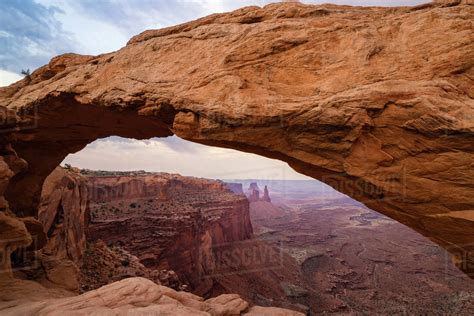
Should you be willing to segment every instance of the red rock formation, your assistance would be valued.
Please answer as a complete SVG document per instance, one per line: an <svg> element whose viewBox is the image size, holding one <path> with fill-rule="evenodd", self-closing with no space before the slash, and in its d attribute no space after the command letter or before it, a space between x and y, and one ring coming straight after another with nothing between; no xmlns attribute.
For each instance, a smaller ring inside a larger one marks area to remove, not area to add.
<svg viewBox="0 0 474 316"><path fill-rule="evenodd" d="M93 290L116 281L132 277L144 277L157 283L177 290L187 290L187 287L180 282L176 273L171 270L156 270L150 269L144 266L137 257L132 255L122 248L117 246L109 247L101 240L89 244L88 242L81 268L81 292Z"/></svg>
<svg viewBox="0 0 474 316"><path fill-rule="evenodd" d="M100 193L91 195L91 221L87 230L88 240L93 241L100 239L109 244L118 244L139 258L146 267L156 269L170 269L176 271L182 280L191 286L195 291L198 287L205 294L213 286L209 279L203 281L202 277L213 272L215 261L214 248L219 245L249 239L253 233L248 210L248 201L244 196L234 195L223 182L162 173L143 176L125 177L88 177L89 189Z"/></svg>
<svg viewBox="0 0 474 316"><path fill-rule="evenodd" d="M4 212L0 212L0 257L1 261L0 272L0 279L6 278L10 278L13 276L11 268L11 254L20 247L25 247L31 244L32 238L22 221L13 216L10 216Z"/></svg>
<svg viewBox="0 0 474 316"><path fill-rule="evenodd" d="M257 183L255 182L251 182L247 191L247 197L250 203L255 202L262 201L271 202L268 189L266 185L265 184L263 196L260 196L260 188L259 188Z"/></svg>
<svg viewBox="0 0 474 316"><path fill-rule="evenodd" d="M260 190L257 184L258 183L253 182L251 183L250 183L249 187L247 190L247 197L249 201L249 202L253 202L261 200L260 199Z"/></svg>
<svg viewBox="0 0 474 316"><path fill-rule="evenodd" d="M74 291L79 290L80 273L79 268L82 264L82 259L86 246L85 229L88 219L88 191L86 181L77 171L68 170L58 167L46 180L43 187L38 217L48 241L34 259L40 261L41 272L34 277L45 285L60 287Z"/></svg>
<svg viewBox="0 0 474 316"><path fill-rule="evenodd" d="M271 198L270 198L268 189L266 185L265 184L264 190L264 194L261 200L267 202L271 202Z"/></svg>
<svg viewBox="0 0 474 316"><path fill-rule="evenodd" d="M46 180L43 188L40 206L38 214L39 219L48 238L48 243L42 251L46 255L55 257L61 260L68 259L78 264L80 264L86 246L85 230L88 219L88 209L89 197L88 184L86 178L75 172L58 167Z"/></svg>
<svg viewBox="0 0 474 316"><path fill-rule="evenodd" d="M248 202L244 195L237 195L230 191L227 184L217 181L161 173L148 175L107 177L88 176L89 182L101 191L100 195L91 194L91 198L98 197L98 201L91 200L91 221L87 231L88 241L93 242L100 239L111 245L118 245L137 257L148 270L173 270L193 293L208 297L228 293L237 293L254 304L273 305L303 310L301 306L297 306L286 296L282 281L298 284L299 266L287 256L283 256L280 249L271 247L263 242L251 239L253 230L250 220ZM161 187L166 187L166 199L162 199L159 194ZM151 274L141 269L146 277L153 279ZM103 199L104 196L114 196L114 199ZM248 253L260 255L253 257L248 258ZM137 186L143 194L137 196ZM108 194L107 190L121 194ZM131 271L131 276L137 276L136 272ZM146 193L155 191L155 196Z"/></svg>
<svg viewBox="0 0 474 316"><path fill-rule="evenodd" d="M474 46L472 26L474 11L473 0L436 2L414 7L386 8L368 8L328 5L317 6L294 3L273 4L263 7L246 7L230 13L214 15L166 29L146 31L134 37L119 51L98 56L63 55L55 58L26 78L0 91L3 133L1 143L3 147L12 147L28 164L28 170L4 182L3 190L12 210L19 216L36 216L43 181L68 154L79 150L95 139L112 135L139 138L162 137L174 134L186 139L209 145L233 148L288 162L295 170L323 181L374 209L420 232L462 258L471 258L474 251L473 195L474 83ZM463 259L465 271L472 271L472 259Z"/></svg>
<svg viewBox="0 0 474 316"><path fill-rule="evenodd" d="M282 265L280 261L276 262L277 266L270 267L263 265L263 271L253 272L256 268L262 269L262 262L249 261L244 256L250 250L266 253L270 250L275 252L274 258L280 258L278 251L262 242L250 240L252 229L248 212L248 202L244 196L231 193L223 182L166 174L149 174L138 176L113 176L100 177L80 174L78 170L58 168L48 178L43 189L40 217L49 238L48 242L36 256L41 264L33 270L25 273L49 288L61 288L77 292L81 284L81 291L91 290L123 278L141 276L162 284L178 289L186 288L179 279L184 280L195 293L201 293L209 297L231 292L238 292L249 301L266 305L278 305L296 309L302 308L289 302L280 283L288 280L297 283L293 278L297 267L284 273L279 272ZM122 247L107 247L102 241L92 242L99 238ZM161 198L162 187L166 187L166 199ZM84 239L87 233L90 242L86 249ZM89 205L92 221L88 227ZM291 266L294 262L286 261L285 268ZM138 255L133 257L125 248ZM226 255L230 250L232 262ZM26 226L32 225L25 220ZM99 190L100 195L92 191ZM238 241L250 241L243 244ZM176 273L169 268L177 269ZM258 285L253 284L258 279Z"/></svg>
<svg viewBox="0 0 474 316"><path fill-rule="evenodd" d="M23 222L10 212L8 203L3 195L11 178L26 169L27 163L22 159L17 156L16 152L12 149L10 145L6 144L4 139L0 136L1 143L0 148L1 155L0 160L0 250L0 280L13 277L11 266L11 254L20 247L25 247L31 244L32 238ZM1 112L4 123L10 123L6 126L14 126L18 123L18 119L12 111Z"/></svg>
<svg viewBox="0 0 474 316"><path fill-rule="evenodd" d="M110 316L141 315L167 315L186 316L190 315L209 316L243 315L254 316L266 315L285 316L303 316L303 314L294 311L278 308L272 308L256 306L250 307L248 303L237 295L228 294L206 300L201 297L185 292L178 292L172 289L156 284L149 280L142 278L129 278L78 296L70 297L65 293L50 290L32 282L22 281L11 281L2 285L10 290L0 292L0 301L5 301L9 304L0 304L0 313L8 315L64 315L75 314L88 315L93 314Z"/></svg>

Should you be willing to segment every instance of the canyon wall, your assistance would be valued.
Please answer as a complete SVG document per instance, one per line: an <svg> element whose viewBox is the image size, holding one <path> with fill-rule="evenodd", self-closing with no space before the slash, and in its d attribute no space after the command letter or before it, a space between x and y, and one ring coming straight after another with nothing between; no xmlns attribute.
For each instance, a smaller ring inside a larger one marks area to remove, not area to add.
<svg viewBox="0 0 474 316"><path fill-rule="evenodd" d="M287 284L299 284L299 266L280 250L261 241L253 240L247 199L242 195L232 194L225 183L217 181L165 174L95 176L74 168L66 169L58 167L47 179L43 188L39 214L40 226L48 240L32 258L35 262L26 262L23 267L14 266L17 277L36 280L48 288L48 293L59 288L75 292L92 290L115 281L134 276L142 276L161 284L178 289L186 289L208 297L215 297L225 293L238 293L252 304L283 307L305 311L307 302L293 301L286 294ZM247 257L249 253L263 253L261 257ZM99 237L113 247L96 242ZM25 217L18 222L31 226ZM87 246L85 241L87 234L89 240Z"/></svg>
<svg viewBox="0 0 474 316"><path fill-rule="evenodd" d="M38 221L23 219L18 222L29 228L33 237L37 236L30 227L39 227L44 233L44 240L38 249L30 249L31 260L20 267L14 264L15 275L24 280L0 279L0 288L12 287L14 291L0 296L0 311L22 311L26 313L36 313L45 306L57 302L46 300L54 298L63 305L72 302L82 302L83 296L61 299L74 293L90 291L83 299L97 293L105 293L108 284L125 279L139 287L148 284L143 279L128 279L139 276L175 289L191 291L207 297L216 297L207 301L219 304L229 292L240 293L241 298L235 294L231 295L233 301L244 305L236 314L257 311L279 312L283 315L300 315L292 311L275 308L249 307L257 304L267 306L276 305L304 311L302 307L285 301L285 294L279 283L292 279L289 272L279 274L269 270L255 273L255 265L243 257L249 249L248 245L264 252L273 248L260 241L252 242L252 227L249 215L248 202L245 196L232 193L224 182L162 173L135 175L113 175L99 176L73 168L66 169L58 167L47 179L43 187ZM1 300L15 300L21 296L21 302L2 306ZM148 302L143 302L161 310L163 302ZM118 301L118 293L109 292L110 299ZM169 287L159 286L162 291L173 291ZM90 308L99 309L103 307L92 304ZM226 257L225 251L231 253L233 257ZM238 242L251 242L243 245ZM253 284L257 279L258 285Z"/></svg>
<svg viewBox="0 0 474 316"><path fill-rule="evenodd" d="M245 197L233 194L223 182L162 173L143 176L121 177L102 177L88 176L91 208L91 219L86 232L88 240L92 242L100 239L111 245L119 245L137 257L146 267L159 270L165 269L175 271L183 282L190 285L191 289L206 294L212 287L212 281L203 277L212 273L215 268L215 256L214 252L217 247L231 243L250 239L252 235L252 226L250 221L248 201Z"/></svg>
<svg viewBox="0 0 474 316"><path fill-rule="evenodd" d="M80 270L88 239L90 251L110 255L103 247L94 243L100 239L109 245L117 245L138 258L143 267L141 272L171 270L176 272L183 283L188 285L195 291L198 287L203 295L212 289L212 281L203 277L212 273L215 268L215 251L217 247L252 238L252 229L247 198L233 194L223 182L164 173L137 175L113 175L99 176L73 168L69 169L58 167L46 180L43 188L39 212L39 219L48 241L37 255L45 274L43 279L70 290L78 290L80 278Z"/></svg>
<svg viewBox="0 0 474 316"><path fill-rule="evenodd" d="M2 165L4 195L12 211L21 217L37 215L42 182L68 154L79 150L95 139L113 135L141 139L174 135L208 145L231 148L285 161L295 170L324 182L380 212L412 228L443 246L458 258L467 273L473 272L473 229L474 83L473 1L437 1L419 6L392 8L281 3L258 7L246 7L229 13L217 14L166 29L146 31L132 38L126 46L116 52L95 56L67 54L53 58L50 62L15 84L0 89L2 147L12 149L2 152L3 161L8 160L13 149L28 166L16 174L8 163Z"/></svg>

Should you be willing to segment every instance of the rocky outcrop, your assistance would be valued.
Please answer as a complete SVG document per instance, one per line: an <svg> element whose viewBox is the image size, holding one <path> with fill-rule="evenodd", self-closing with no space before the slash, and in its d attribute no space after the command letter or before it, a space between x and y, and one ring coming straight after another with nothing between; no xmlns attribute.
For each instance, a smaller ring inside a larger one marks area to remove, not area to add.
<svg viewBox="0 0 474 316"><path fill-rule="evenodd" d="M182 281L195 291L204 294L212 290L213 284L211 279L204 277L213 273L216 263L215 252L220 246L249 239L252 233L247 199L243 196L232 193L223 182L198 178L180 176L175 174L158 173L144 176L118 177L102 177L88 176L89 192L98 192L90 194L91 212L91 220L87 229L87 237L90 242L101 240L111 245L119 245L140 259L141 263L152 270L174 270Z"/></svg>
<svg viewBox="0 0 474 316"><path fill-rule="evenodd" d="M110 171L108 176L96 176L92 174L87 175L87 182L89 190L89 200L93 203L104 203L137 199L148 198L158 199L165 201L174 199L179 200L186 192L204 190L226 192L226 186L223 182L201 178L185 177L176 174L156 173L146 173L142 175L131 175L127 176L117 175Z"/></svg>
<svg viewBox="0 0 474 316"><path fill-rule="evenodd" d="M247 194L246 194L249 201L250 202L256 202L260 201L271 202L271 199L269 195L269 191L267 186L265 184L264 188L263 195L260 194L261 191L256 182L252 182L247 190Z"/></svg>
<svg viewBox="0 0 474 316"><path fill-rule="evenodd" d="M27 168L27 163L22 159L18 157L16 153L9 144L5 143L5 139L0 136L1 143L0 148L1 155L0 160L0 280L7 278L11 278L13 275L11 267L11 254L20 247L26 247L32 243L32 238L23 222L10 212L8 203L4 197L4 193L8 185L11 178ZM13 111L1 111L3 122L7 126L15 126L19 122Z"/></svg>
<svg viewBox="0 0 474 316"><path fill-rule="evenodd" d="M260 241L251 239L253 230L249 213L249 203L244 194L234 194L224 182L163 173L145 175L121 176L87 176L90 192L97 189L101 194L90 194L91 221L88 226L86 234L90 245L86 262L87 266L83 269L86 279L83 285L89 289L129 276L141 276L178 289L184 289L205 297L215 297L225 293L236 293L253 304L305 310L286 296L282 282L299 283L299 265L279 249ZM133 259L116 259L123 256L123 250L137 257L138 263ZM177 281L170 274L166 279L163 271L176 273ZM103 240L109 247L95 246ZM97 260L96 257L107 258ZM121 261L126 261L125 267Z"/></svg>
<svg viewBox="0 0 474 316"><path fill-rule="evenodd" d="M38 261L40 270L34 270L35 276L31 276L31 272L26 271L29 277L37 280L50 287L61 287L68 290L79 291L80 269L86 245L85 229L88 219L88 190L85 178L79 174L77 170L68 170L58 167L48 177L44 183L38 215L43 231L47 238L47 242L40 252L36 253L34 259Z"/></svg>
<svg viewBox="0 0 474 316"><path fill-rule="evenodd" d="M115 245L111 247L107 246L101 239L96 242L88 243L84 256L81 268L81 292L93 290L116 281L132 277L143 277L152 281L158 284L178 290L187 290L187 287L180 282L176 273L171 270L156 270L150 269L144 266L137 257L120 247Z"/></svg>
<svg viewBox="0 0 474 316"><path fill-rule="evenodd" d="M68 154L79 150L95 139L112 135L137 138L162 137L175 134L182 138L208 145L232 148L285 161L296 170L323 182L429 237L463 260L464 271L472 271L472 251L473 224L474 90L473 4L470 0L460 1L441 1L414 7L388 8L282 3L259 7L246 7L230 13L217 14L170 28L146 31L134 37L119 51L98 56L61 55L15 84L0 90L0 105L4 112L2 143L12 147L28 164L28 170L12 178L6 187L5 196L14 212L19 216L36 215L42 182Z"/></svg>
<svg viewBox="0 0 474 316"><path fill-rule="evenodd" d="M82 301L91 300L96 292L118 302L124 298L115 291L122 286L112 286L110 292L100 287L122 279L122 283L140 287L144 281L131 281L138 276L154 282L145 283L153 293L161 291L173 293L178 297L196 297L202 304L193 303L195 310L183 307L175 302L170 306L160 306L171 302L168 298L155 302L142 301L139 306L150 306L149 310L163 312L173 309L173 315L182 308L186 315L200 314L203 310L203 315L240 314L282 313L282 315L299 315L295 312L277 308L252 307L236 294L222 294L236 291L249 298L254 298L256 293L262 293L263 300L259 300L266 305L278 305L296 309L302 308L284 300L283 290L278 287L280 281L292 278L269 270L243 278L230 271L248 274L252 272L252 262L241 271L243 267L230 265L225 252L232 251L231 265L245 260L242 256L248 249L241 248L239 241L247 241L253 235L248 212L248 202L244 196L231 193L225 184L219 181L194 178L168 174L150 174L126 176L103 176L83 175L75 168L64 169L59 167L47 179L44 186L39 216L40 222L25 217L12 223L23 223L33 237L43 234L44 240L31 258L39 264L22 267L15 274L40 283L9 279L0 279L0 290L9 293L0 295L0 312L7 314L41 314L82 312ZM120 315L146 312L131 306L112 308L92 304L83 312L104 314L111 313ZM206 301L187 292L176 292L169 287L179 290L191 290L214 297ZM271 249L269 245L256 241L260 250ZM276 303L266 300L267 295L278 298ZM88 293L77 297L70 296L79 291ZM259 280L258 288L248 280ZM64 310L57 306L65 306L75 302ZM178 274L168 268L177 268ZM21 235L30 236L20 229ZM127 292L122 295L129 297L131 293ZM111 247L107 246L101 239L109 243ZM139 255L134 256L127 249ZM39 228L40 232L34 233Z"/></svg>
<svg viewBox="0 0 474 316"><path fill-rule="evenodd" d="M48 238L48 244L43 248L42 252L46 255L55 257L60 260L68 259L80 265L85 249L86 243L85 232L89 214L89 195L87 179L76 172L66 170L58 166L46 180L43 187L40 205L38 215L39 219Z"/></svg>
<svg viewBox="0 0 474 316"><path fill-rule="evenodd" d="M215 316L234 315L270 315L293 316L304 315L298 312L277 308L268 308L256 306L252 307L237 295L229 294L206 300L201 297L185 292L178 292L143 278L129 278L74 297L65 297L59 293L49 290L31 282L10 282L10 291L0 293L0 314L5 315L77 315L161 315L211 315Z"/></svg>
<svg viewBox="0 0 474 316"><path fill-rule="evenodd" d="M10 216L3 212L0 212L0 257L1 261L0 272L0 279L5 278L10 278L13 276L11 266L11 254L20 247L25 247L31 244L32 239L25 226L22 221L13 216Z"/></svg>
<svg viewBox="0 0 474 316"><path fill-rule="evenodd" d="M260 190L256 182L251 182L247 190L247 194L246 194L249 201L250 202L255 202L260 200Z"/></svg>
<svg viewBox="0 0 474 316"><path fill-rule="evenodd" d="M278 250L262 242L250 239L252 232L248 210L248 202L244 196L231 193L226 184L218 181L161 173L122 172L118 173L87 171L74 168L58 168L48 177L44 186L40 214L40 229L49 239L45 246L20 267L16 264L16 276L37 281L51 289L60 288L77 293L87 292L116 281L132 277L143 277L176 290L186 290L213 298L225 293L237 293L253 304L284 307L299 310L306 310L303 306L297 305L286 297L280 282L289 281L298 285L298 266L287 256L283 258ZM263 253L262 257L247 259L248 252ZM24 218L25 226L30 227L32 223Z"/></svg>
<svg viewBox="0 0 474 316"><path fill-rule="evenodd" d="M283 207L277 206L272 203L268 187L265 184L264 189L264 194L260 199L256 200L254 199L249 205L249 210L252 223L256 231L259 232L262 227L262 223L266 223L281 219L283 216L287 215Z"/></svg>
<svg viewBox="0 0 474 316"><path fill-rule="evenodd" d="M269 191L266 185L265 184L264 190L264 194L262 198L263 201L267 202L271 202L271 199L269 195Z"/></svg>
<svg viewBox="0 0 474 316"><path fill-rule="evenodd" d="M252 191L248 191L248 195L247 195L249 202L253 202L261 200L260 199L260 191L255 189L250 190Z"/></svg>

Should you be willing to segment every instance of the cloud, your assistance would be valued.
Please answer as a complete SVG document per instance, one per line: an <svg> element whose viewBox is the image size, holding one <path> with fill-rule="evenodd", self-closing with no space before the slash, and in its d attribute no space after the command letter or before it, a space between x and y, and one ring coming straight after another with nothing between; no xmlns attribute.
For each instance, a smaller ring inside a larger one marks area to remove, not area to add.
<svg viewBox="0 0 474 316"><path fill-rule="evenodd" d="M80 43L87 43L83 47L79 48L78 53L89 54L98 54L116 50L124 46L130 37L149 29L157 29L182 23L215 13L231 11L246 6L255 5L262 6L276 1L273 0L173 0L83 0L79 1L57 0L36 0L45 5L61 8L61 12L56 15L66 31L73 33ZM304 1L303 2L317 4L331 2L339 4L360 5L384 5L388 6L399 5L412 5L425 2L428 0L336 0L330 1L324 0Z"/></svg>
<svg viewBox="0 0 474 316"><path fill-rule="evenodd" d="M58 7L42 5L31 0L2 0L0 14L0 69L18 73L23 69L34 69L40 66L56 55L74 50L74 42L73 35L63 30L61 24L55 16L62 11Z"/></svg>
<svg viewBox="0 0 474 316"><path fill-rule="evenodd" d="M6 86L23 78L22 77L22 76L16 73L11 72L0 69L0 87L5 86Z"/></svg>
<svg viewBox="0 0 474 316"><path fill-rule="evenodd" d="M99 170L142 170L178 173L183 175L222 179L310 179L295 172L284 162L234 150L207 146L186 141L174 136L166 138L155 138L144 141L114 137L98 140L90 144L80 152L70 155L62 162L78 167Z"/></svg>
<svg viewBox="0 0 474 316"><path fill-rule="evenodd" d="M53 57L59 54L70 52L95 55L117 50L124 46L130 37L148 29L156 29L181 23L214 13L230 11L244 6L253 5L263 6L274 1L268 0L155 0L83 0L79 1L59 0L2 0L0 14L0 69L18 73L23 69L29 69L33 70L46 63ZM315 3L331 2L339 4L364 5L412 5L426 2L424 0L343 0L323 1L316 0L302 2Z"/></svg>
<svg viewBox="0 0 474 316"><path fill-rule="evenodd" d="M157 29L182 23L213 13L215 6L210 6L199 1L183 0L170 1L166 0L85 0L78 1L56 0L36 0L44 5L61 8L61 12L56 15L65 30L74 34L78 41L86 44L81 47L77 47L77 53L86 54L99 54L117 50L124 46L131 37L148 29Z"/></svg>

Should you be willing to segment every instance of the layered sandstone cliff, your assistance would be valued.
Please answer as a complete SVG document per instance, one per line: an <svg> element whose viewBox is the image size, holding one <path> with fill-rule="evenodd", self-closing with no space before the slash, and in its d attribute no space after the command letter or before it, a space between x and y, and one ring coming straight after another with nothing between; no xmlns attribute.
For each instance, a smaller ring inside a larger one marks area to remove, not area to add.
<svg viewBox="0 0 474 316"><path fill-rule="evenodd" d="M212 281L203 277L211 274L215 268L215 252L218 247L231 243L251 239L252 232L247 199L243 196L232 193L223 182L161 173L143 176L119 177L104 177L88 176L91 208L91 220L87 229L87 239L92 242L100 239L111 245L119 245L137 257L146 267L159 270L166 269L174 270L182 281L204 294L212 289Z"/></svg>
<svg viewBox="0 0 474 316"><path fill-rule="evenodd" d="M228 147L286 161L297 171L318 179L427 236L459 257L466 272L472 271L473 203L474 83L473 4L471 0L457 1L437 1L416 7L389 8L324 5L317 6L294 3L273 4L263 7L246 7L230 13L218 14L166 29L146 31L134 37L119 51L98 56L61 55L15 84L0 90L0 105L2 109L2 147L12 149L2 153L3 161L14 150L28 165L20 175L7 174L1 187L14 213L20 216L37 215L42 182L68 154L79 150L95 139L112 135L137 138L162 137L174 134L189 140L215 146ZM11 167L7 162L0 167L8 174Z"/></svg>
<svg viewBox="0 0 474 316"><path fill-rule="evenodd" d="M309 308L310 301L288 297L285 290L288 284L300 284L300 275L298 263L279 249L264 242L252 239L252 228L249 211L249 203L243 194L234 194L224 182L163 173L125 173L81 171L87 187L90 212L90 219L85 233L88 241L82 272L82 290L88 290L128 277L141 276L176 289L184 289L209 298L228 293L236 293L253 304L284 307L303 311Z"/></svg>
<svg viewBox="0 0 474 316"><path fill-rule="evenodd" d="M252 271L240 271L243 266L233 266L221 255L225 251L234 251L231 263L235 263L235 256L243 253L239 241L248 241L252 234L247 201L244 196L231 193L225 184L218 181L163 174L93 176L89 173L81 174L78 169L56 168L44 184L38 223L47 239L38 251L32 251L30 266L15 267L16 276L36 282L0 278L0 312L7 314L46 314L80 312L121 315L145 312L138 307L147 307L146 312L181 312L187 315L209 315L279 313L283 315L299 315L291 310L255 306L254 292L282 296L283 290L278 288L279 283L288 277L260 277L261 288L274 287L271 291L250 287L248 278L228 274L237 270L247 274ZM207 300L185 292L176 292L169 287L189 290L215 297ZM141 287L163 298L151 301L142 296ZM269 245L256 241L251 247L257 246L260 250L271 249ZM301 309L290 303L276 302L272 305ZM250 299L251 305L235 294L224 294L233 291L243 293L243 298ZM96 295L107 298L105 303L91 302ZM138 303L136 307L121 303L131 299ZM17 221L28 227L32 226L31 220ZM71 297L80 289L85 295ZM266 306L274 301L260 300ZM168 300L169 292L177 301ZM191 296L195 301L182 301ZM148 279L133 279L136 275ZM256 267L250 262L249 270ZM102 240L108 242L112 247L107 246Z"/></svg>

